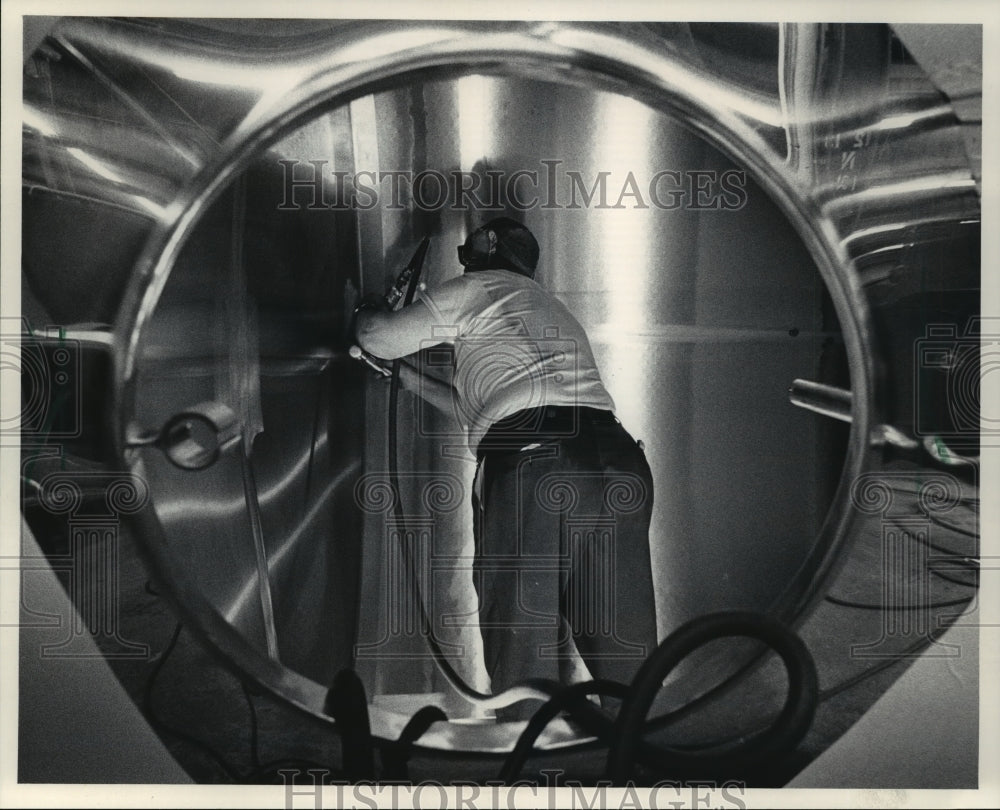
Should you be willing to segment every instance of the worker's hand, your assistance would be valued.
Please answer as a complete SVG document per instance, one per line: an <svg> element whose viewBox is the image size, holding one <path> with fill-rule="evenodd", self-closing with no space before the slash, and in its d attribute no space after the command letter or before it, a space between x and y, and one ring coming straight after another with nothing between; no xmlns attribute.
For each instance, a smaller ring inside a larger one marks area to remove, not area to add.
<svg viewBox="0 0 1000 810"><path fill-rule="evenodd" d="M374 293L368 293L362 299L354 311L356 317L358 313L366 310L383 311L388 311L388 306L383 297Z"/></svg>
<svg viewBox="0 0 1000 810"><path fill-rule="evenodd" d="M354 310L351 328L352 333L357 337L362 329L362 325L367 315L371 313L389 311L384 298L373 293L369 293L363 297L361 301Z"/></svg>

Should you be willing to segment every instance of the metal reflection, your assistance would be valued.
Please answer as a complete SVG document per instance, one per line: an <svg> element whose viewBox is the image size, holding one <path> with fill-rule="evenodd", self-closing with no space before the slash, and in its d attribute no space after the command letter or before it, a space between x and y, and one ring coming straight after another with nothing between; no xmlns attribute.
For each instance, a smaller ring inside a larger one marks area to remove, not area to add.
<svg viewBox="0 0 1000 810"><path fill-rule="evenodd" d="M741 386L749 401L774 407L749 418L774 424L806 415L779 409L792 379L742 377L732 389L714 383L744 367L764 368L778 346L797 344L782 357L843 368L817 383L850 387L835 416L851 422L842 466L822 423L797 423L816 449L815 500L829 506L808 538L795 533L794 554L774 556L785 575L705 588L696 545L685 542L725 515L683 513L707 493L686 477L659 477L661 570L681 573L659 599L664 630L737 595L794 622L806 616L841 557L851 517L847 488L864 468L872 437L886 424L913 441L912 335L894 330L900 302L942 293L972 298L977 290L978 194L951 105L912 63L894 57L892 34L886 26L764 26L758 33L774 38L774 53L752 59L723 47L698 26L595 23L285 22L274 35L256 24L63 18L26 70L23 167L26 275L50 311L67 323L115 322L115 428L122 458L151 484L154 505L141 516L142 541L194 627L240 671L310 712L321 714L327 688L358 642L361 595L380 594L369 569L340 564L378 531L352 501L353 483L366 469L379 469L382 392L347 355L348 316L357 295L382 286L398 256L429 229L456 245L470 225L468 212L375 210L319 213L282 233L273 225L283 192L275 158L328 159L330 172L443 167L479 172L573 152L597 170L732 165L746 172L784 231L774 262L794 248L816 268L811 281L798 286L760 261L754 266L777 283L759 318L750 318L735 276L721 269L754 253L734 235L712 255L724 229L690 221L694 242L669 242L658 212L595 211L570 225L553 211L530 211L558 262L547 282L584 320L614 377L620 406L665 470L697 461L696 437L712 427L686 420L685 403L698 399L716 417ZM192 480L150 448L127 451L128 439L196 403L234 395L220 378L242 368L240 391L259 382L265 428L242 459L225 457ZM247 356L235 359L208 326L225 318L228 301L253 288L260 306L259 346L230 332ZM421 744L470 750L509 750L517 731L449 723L433 726ZM256 184L246 232L261 266L235 268L229 191L236 182ZM752 485L737 476L757 442L745 422L736 425L728 497ZM747 536L713 531L712 559L747 551ZM398 737L406 717L376 704L371 717L378 733ZM605 124L628 131L628 150L600 138ZM569 729L554 728L539 745L569 745L576 739ZM594 267L600 257L626 266L612 282ZM432 254L429 278L440 280L456 270ZM292 243L316 248L302 263L288 264ZM261 514L245 508L249 469ZM535 115L529 125L499 118L510 109ZM101 224L52 234L49 222ZM468 598L449 593L453 613L469 612ZM462 477L467 471L457 456L439 468ZM261 588L269 579L275 605L266 610ZM792 312L811 322L780 324L779 314ZM956 267L939 270L941 254L958 256ZM457 516L445 533L468 535ZM392 684L391 671L371 674L377 684ZM760 537L752 557L770 563ZM721 464L699 480L723 481ZM423 668L421 682L436 689L433 672ZM614 249L623 240L635 248L626 258ZM431 451L412 446L415 465ZM715 662L716 681L733 667ZM100 278L101 296L83 294ZM771 239L760 228L743 239Z"/></svg>

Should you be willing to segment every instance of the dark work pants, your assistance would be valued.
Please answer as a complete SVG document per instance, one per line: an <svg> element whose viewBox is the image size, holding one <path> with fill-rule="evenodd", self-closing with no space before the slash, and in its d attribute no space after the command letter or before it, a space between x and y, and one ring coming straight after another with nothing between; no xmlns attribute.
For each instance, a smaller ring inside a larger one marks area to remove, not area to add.
<svg viewBox="0 0 1000 810"><path fill-rule="evenodd" d="M561 438L539 436L524 443L538 447L481 452L480 457L475 573L486 665L494 694L530 677L560 681L560 662L572 654L571 637L593 676L629 683L643 660L656 646L656 623L648 535L653 499L652 477L642 450L610 413L602 420L583 419L574 435ZM513 719L530 715L534 706L523 704L498 716Z"/></svg>

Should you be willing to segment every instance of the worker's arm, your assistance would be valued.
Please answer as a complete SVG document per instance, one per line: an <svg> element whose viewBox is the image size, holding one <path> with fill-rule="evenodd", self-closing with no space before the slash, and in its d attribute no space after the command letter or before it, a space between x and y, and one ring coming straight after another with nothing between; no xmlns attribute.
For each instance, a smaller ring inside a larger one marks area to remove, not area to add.
<svg viewBox="0 0 1000 810"><path fill-rule="evenodd" d="M422 299L395 312L366 305L357 312L356 325L356 336L361 347L374 356L389 360L404 357L431 346L454 341L470 311L479 312L489 304L489 298L481 286L466 275L453 278L420 295Z"/></svg>
<svg viewBox="0 0 1000 810"><path fill-rule="evenodd" d="M383 359L395 359L416 353L421 349L444 341L435 338L434 333L437 322L429 308L421 300L397 311L388 311L365 307L357 312L356 335L359 345L370 354Z"/></svg>
<svg viewBox="0 0 1000 810"><path fill-rule="evenodd" d="M423 301L418 301L400 310L391 311L368 305L358 311L355 328L357 341L364 350L375 357L387 360L400 359L399 372L400 381L405 389L417 395L436 408L446 413L454 413L453 389L449 383L432 374L422 373L412 359L403 359L416 354L421 349L445 341L435 337L435 328L438 323L430 309Z"/></svg>

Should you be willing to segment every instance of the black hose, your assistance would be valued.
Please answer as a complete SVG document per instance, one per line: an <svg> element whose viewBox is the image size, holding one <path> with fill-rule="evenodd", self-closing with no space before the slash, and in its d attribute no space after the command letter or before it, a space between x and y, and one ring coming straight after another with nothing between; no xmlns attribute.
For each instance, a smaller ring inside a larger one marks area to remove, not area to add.
<svg viewBox="0 0 1000 810"><path fill-rule="evenodd" d="M629 691L626 685L611 680L592 680L569 686L561 690L548 700L531 718L511 752L507 756L498 777L501 782L509 784L517 777L531 753L538 737L550 722L562 711L569 709L590 695L599 695L625 699Z"/></svg>
<svg viewBox="0 0 1000 810"><path fill-rule="evenodd" d="M746 612L722 612L693 619L669 636L644 662L631 685L631 691L620 709L607 762L607 777L615 785L625 784L640 745L647 714L666 677L690 653L710 641L726 637L745 636L765 642L783 659L788 675L788 692L785 704L777 719L766 731L750 739L741 739L735 748L720 755L706 754L686 754L674 751L665 751L670 766L680 772L712 772L722 775L791 749L802 739L812 723L818 701L818 679L814 663L804 643L792 631L770 617Z"/></svg>
<svg viewBox="0 0 1000 810"><path fill-rule="evenodd" d="M382 778L389 780L408 780L408 764L415 742L436 722L447 722L448 718L442 709L436 706L425 706L412 716L396 741L382 744L380 747L383 770Z"/></svg>
<svg viewBox="0 0 1000 810"><path fill-rule="evenodd" d="M325 713L334 718L341 738L343 772L350 781L371 780L375 779L374 748L370 726L367 700L363 686L357 674L351 669L338 672L327 694L324 709Z"/></svg>
<svg viewBox="0 0 1000 810"><path fill-rule="evenodd" d="M405 541L406 531L400 531L405 573L409 580L421 631L439 669L452 687L467 701L485 708L500 708L525 699L546 700L560 688L558 683L537 679L528 680L497 695L486 694L471 688L448 661L433 634L433 627L424 607L411 556L411 549ZM397 417L401 359L392 361L388 405L388 472L391 488L396 497L393 510L398 526L405 526L398 476L398 432ZM403 301L404 308L412 303L420 278L426 249L422 243L411 261L413 271L409 278Z"/></svg>

